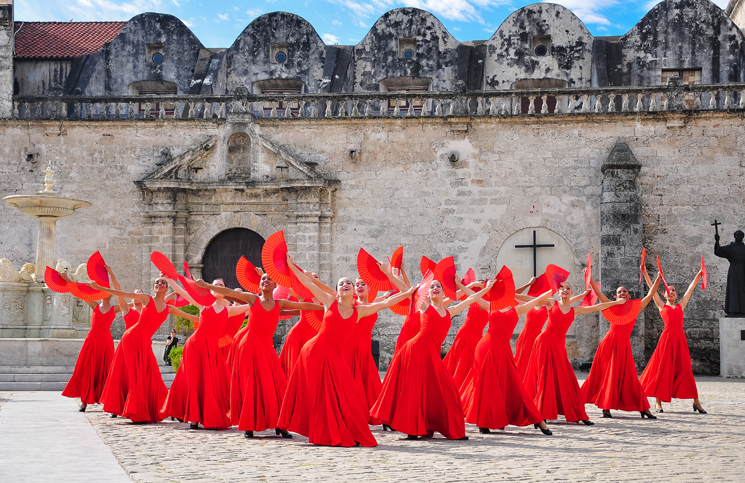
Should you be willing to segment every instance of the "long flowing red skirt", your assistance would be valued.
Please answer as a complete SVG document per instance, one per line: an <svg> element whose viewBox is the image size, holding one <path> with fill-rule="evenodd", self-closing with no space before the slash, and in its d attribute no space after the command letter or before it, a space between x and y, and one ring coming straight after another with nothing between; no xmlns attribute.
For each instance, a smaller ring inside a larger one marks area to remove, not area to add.
<svg viewBox="0 0 745 483"><path fill-rule="evenodd" d="M622 325L612 324L610 329L599 345L594 358L591 370L581 389L584 402L594 404L599 408L607 410L642 411L650 408L649 404L639 381L630 343L630 335L635 323L630 323Z"/></svg>
<svg viewBox="0 0 745 483"><path fill-rule="evenodd" d="M666 323L655 350L640 378L640 382L645 393L649 397L655 397L664 402L670 402L672 398L681 399L698 399L698 392L692 370L691 359L686 337L682 325L683 321L682 310L677 306L673 309L666 305L662 312L663 318Z"/></svg>
<svg viewBox="0 0 745 483"><path fill-rule="evenodd" d="M287 334L280 354L280 361L282 369L288 379L289 378L302 349L307 342L317 335L318 331L313 328L308 322L303 312L300 319L295 325Z"/></svg>
<svg viewBox="0 0 745 483"><path fill-rule="evenodd" d="M475 349L483 335L483 331L488 321L489 312L480 308L477 304L473 304L476 305L469 308L465 321L456 334L454 341L443 362L453 377L457 387L461 387L473 365Z"/></svg>
<svg viewBox="0 0 745 483"><path fill-rule="evenodd" d="M518 337L515 347L515 364L521 377L524 378L526 373L528 364L531 356L534 343L541 331L548 317L548 312L546 307L541 307L537 309L532 309L528 311L525 317L525 323Z"/></svg>
<svg viewBox="0 0 745 483"><path fill-rule="evenodd" d="M516 369L509 341L519 318L513 309L505 313L495 312L490 321L490 330L476 346L473 366L460 390L467 422L482 428L502 428L509 424L519 426L540 423L543 419L523 383L522 378ZM499 328L493 327L496 323L505 326Z"/></svg>
<svg viewBox="0 0 745 483"><path fill-rule="evenodd" d="M102 402L103 392L114 357L114 343L110 331L110 327L115 317L115 308L111 308L104 314L96 307L93 314L91 330L87 334L76 362L73 374L61 394L66 397L80 398L82 403L89 404L97 404Z"/></svg>
<svg viewBox="0 0 745 483"><path fill-rule="evenodd" d="M124 333L116 350L107 382L104 389L104 411L128 418L134 422L158 422L165 417L160 411L165 401L168 391L163 381L152 347L151 337L169 314L167 309L158 313L154 302L152 298L144 308L139 321Z"/></svg>
<svg viewBox="0 0 745 483"><path fill-rule="evenodd" d="M311 444L349 447L358 445L370 447L378 445L367 424L367 405L362 387L352 376L342 356L341 346L351 332L357 319L357 312L347 319L342 319L335 302L326 312L318 335L305 344L290 377L282 406L279 423L280 428L307 436Z"/></svg>
<svg viewBox="0 0 745 483"><path fill-rule="evenodd" d="M365 392L368 411L374 405L381 391L382 383L371 352L371 338L374 325L378 318L378 314L360 319L353 332L346 340L343 351L343 357L354 379L360 382ZM374 425L382 424L372 416L368 416L368 423Z"/></svg>

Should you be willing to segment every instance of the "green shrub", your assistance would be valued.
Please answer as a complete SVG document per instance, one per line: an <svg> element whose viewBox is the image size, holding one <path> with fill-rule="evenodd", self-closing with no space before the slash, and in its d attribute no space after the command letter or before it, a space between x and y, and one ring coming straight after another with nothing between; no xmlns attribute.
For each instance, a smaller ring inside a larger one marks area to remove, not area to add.
<svg viewBox="0 0 745 483"><path fill-rule="evenodd" d="M176 371L179 369L182 360L183 354L183 347L173 347L169 353L169 355L173 369Z"/></svg>
<svg viewBox="0 0 745 483"><path fill-rule="evenodd" d="M174 329L178 332L186 334L190 330L194 329L194 324L189 320L182 317L176 316L175 319ZM195 306L190 304L180 308L181 310L191 315L199 316L199 309Z"/></svg>

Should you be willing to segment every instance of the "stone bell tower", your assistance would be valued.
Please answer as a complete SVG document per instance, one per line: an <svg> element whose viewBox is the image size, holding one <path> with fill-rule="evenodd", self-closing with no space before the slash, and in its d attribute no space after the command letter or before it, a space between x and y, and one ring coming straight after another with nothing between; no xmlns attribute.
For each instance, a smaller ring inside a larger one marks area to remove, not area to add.
<svg viewBox="0 0 745 483"><path fill-rule="evenodd" d="M13 106L12 102L14 77L13 69L14 39L14 31L13 0L0 0L0 119L7 119L12 116Z"/></svg>

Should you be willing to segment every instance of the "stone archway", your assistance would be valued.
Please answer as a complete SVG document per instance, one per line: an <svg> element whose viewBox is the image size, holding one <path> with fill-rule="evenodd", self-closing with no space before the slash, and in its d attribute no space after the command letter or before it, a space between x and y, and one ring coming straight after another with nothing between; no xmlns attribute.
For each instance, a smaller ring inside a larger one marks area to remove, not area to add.
<svg viewBox="0 0 745 483"><path fill-rule="evenodd" d="M261 252L266 239L254 231L244 228L232 228L221 232L211 240L205 249L202 259L201 275L206 280L210 282L216 278L222 278L227 287L235 288L240 286L236 277L235 267L239 259L244 256L256 266L261 266Z"/></svg>

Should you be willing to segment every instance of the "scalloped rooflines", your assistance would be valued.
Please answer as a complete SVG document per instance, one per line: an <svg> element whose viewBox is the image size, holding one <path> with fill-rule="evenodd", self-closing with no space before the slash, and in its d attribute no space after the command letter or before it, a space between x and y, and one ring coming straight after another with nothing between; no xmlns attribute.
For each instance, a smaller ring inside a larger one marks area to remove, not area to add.
<svg viewBox="0 0 745 483"><path fill-rule="evenodd" d="M182 26L192 37L201 48L205 48L201 41L182 20L174 15L154 12L144 12L130 18L125 24L114 39L112 39L112 42L116 41L116 38L128 29L134 23L146 17L159 17L162 22L176 22Z"/></svg>
<svg viewBox="0 0 745 483"><path fill-rule="evenodd" d="M262 22L267 21L269 17L283 16L296 18L302 23L306 24L315 34L317 39L323 44L326 45L321 38L314 26L303 17L294 13L283 11L276 11L274 12L270 12L259 16L252 20L236 38L228 49L231 50L241 38L248 34L251 28L260 21Z"/></svg>
<svg viewBox="0 0 745 483"><path fill-rule="evenodd" d="M405 15L411 15L411 13L417 13L424 17L428 17L427 20L431 21L441 28L443 32L447 33L456 44L460 44L461 42L457 40L437 17L432 12L414 7L402 7L387 11L376 20L363 38L355 46L359 46L366 42L373 32L373 29L386 20L395 13L400 12L404 12Z"/></svg>
<svg viewBox="0 0 745 483"><path fill-rule="evenodd" d="M503 21L488 40L487 42L494 40L500 30L504 27L515 17L516 17L524 11L532 8L545 7L548 9L556 9L563 10L576 20L590 37L592 39L594 37L581 19L569 9L559 4L547 2L540 2L525 6L515 10Z"/></svg>

